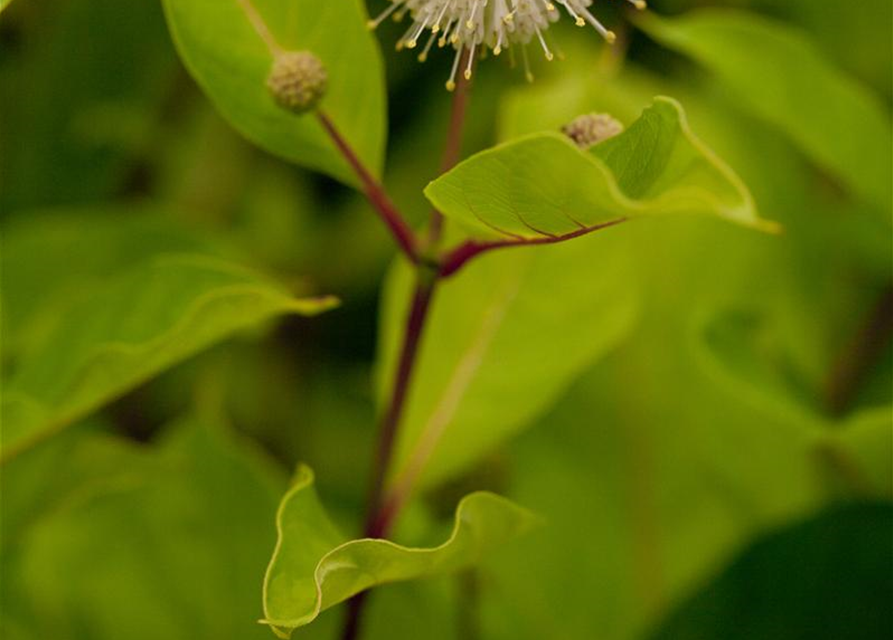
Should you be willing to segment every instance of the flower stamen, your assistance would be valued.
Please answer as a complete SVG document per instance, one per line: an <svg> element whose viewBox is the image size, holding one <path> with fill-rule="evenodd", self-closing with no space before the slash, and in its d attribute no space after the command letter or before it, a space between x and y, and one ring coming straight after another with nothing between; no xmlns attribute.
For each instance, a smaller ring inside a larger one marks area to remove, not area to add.
<svg viewBox="0 0 893 640"><path fill-rule="evenodd" d="M367 24L373 30L391 15L397 22L408 14L412 19L412 24L397 42L397 50L417 48L420 37L427 31L431 33L418 59L424 63L436 41L439 48L452 46L456 52L447 88L452 90L455 86L463 52L468 51L468 64L462 72L467 79L472 75L474 57L485 58L490 50L497 57L507 48L512 52L516 45L522 49L526 78L533 79L526 48L534 39L538 42L546 60L551 61L556 57L546 33L552 23L557 22L562 14L558 7L562 7L577 26L584 26L588 23L609 44L616 40L615 33L598 20L589 8L595 0L390 0L390 6ZM646 8L646 0L625 0L628 4L640 11Z"/></svg>

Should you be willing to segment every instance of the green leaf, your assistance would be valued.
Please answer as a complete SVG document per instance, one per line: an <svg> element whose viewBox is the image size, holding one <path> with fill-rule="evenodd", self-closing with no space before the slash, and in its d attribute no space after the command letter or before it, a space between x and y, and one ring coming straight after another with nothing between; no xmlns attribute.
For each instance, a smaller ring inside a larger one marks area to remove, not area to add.
<svg viewBox="0 0 893 640"><path fill-rule="evenodd" d="M557 133L535 134L475 155L429 185L425 192L434 205L475 237L529 239L559 237L622 218L685 213L710 214L756 228L772 228L758 217L751 195L737 176L692 134L681 106L669 98L658 98L627 131L592 148L589 153L578 149L569 139Z"/></svg>
<svg viewBox="0 0 893 640"><path fill-rule="evenodd" d="M211 638L241 640L269 638L269 632L256 622L261 610L258 599L267 552L275 537L270 523L286 481L282 473L245 444L218 430L189 420L169 428L161 445L143 446L139 454L140 465L133 465L135 453L121 456L116 470L110 455L116 448L126 452L134 446L107 436L90 436L75 449L79 461L67 465L69 472L78 468L90 481L71 488L50 481L63 498L49 493L54 505L32 524L13 557L4 558L4 622L15 622L26 638L75 637L85 640L110 640L125 637L135 640ZM102 479L88 464L97 460L108 475Z"/></svg>
<svg viewBox="0 0 893 640"><path fill-rule="evenodd" d="M265 621L280 637L289 637L294 629L311 623L323 611L367 589L381 584L418 579L451 573L479 562L490 553L532 526L534 518L529 512L496 495L480 491L467 496L457 506L453 531L446 542L434 548L409 548L385 540L371 539L345 541L327 517L314 489L314 477L311 469L301 466L297 472L293 486L283 499L277 518L279 539L265 579L264 598Z"/></svg>
<svg viewBox="0 0 893 640"><path fill-rule="evenodd" d="M755 406L797 424L811 424L816 427L820 420L820 408L816 399L798 383L792 364L779 335L774 331L769 318L755 310L742 310L737 309L706 312L694 332L693 351L707 374Z"/></svg>
<svg viewBox="0 0 893 640"><path fill-rule="evenodd" d="M4 459L75 421L156 374L240 330L283 314L313 315L333 307L333 298L296 298L263 277L242 268L207 256L171 254L158 256L119 277L106 288L86 298L68 312L65 323L58 324L39 349L27 358L4 386L2 455Z"/></svg>
<svg viewBox="0 0 893 640"><path fill-rule="evenodd" d="M87 487L124 483L147 468L147 455L136 443L101 435L99 428L105 426L95 420L90 420L72 429L9 461L2 469L3 489L3 519L0 552L3 556L27 535L27 531L48 514L59 508Z"/></svg>
<svg viewBox="0 0 893 640"><path fill-rule="evenodd" d="M241 0L165 0L164 5L175 43L190 72L229 122L252 142L285 159L326 173L349 184L356 184L356 180L346 163L313 115L295 116L276 106L267 90L266 81L273 59L268 46L252 25ZM358 0L342 0L338 2L310 0L250 0L280 46L290 49L311 51L323 61L328 71L329 87L320 107L329 115L366 165L375 173L380 172L385 140L385 101L382 63L377 46L367 27L364 5Z"/></svg>
<svg viewBox="0 0 893 640"><path fill-rule="evenodd" d="M893 456L889 455L893 448L893 405L888 404L874 409L859 412L842 425L838 425L824 433L817 446L820 461L831 470L850 492L857 492L861 495L889 499L893 498Z"/></svg>
<svg viewBox="0 0 893 640"><path fill-rule="evenodd" d="M867 504L840 507L766 537L747 549L719 576L670 615L660 630L650 636L655 640L696 640L718 638L737 640L756 638L764 640L882 640L889 637L893 616L889 604L893 596L893 547L890 543L893 532L893 508L888 504Z"/></svg>
<svg viewBox="0 0 893 640"><path fill-rule="evenodd" d="M893 412L888 402L871 409L854 412L852 416L837 417L827 411L827 400L818 392L807 389L797 374L790 355L777 328L770 318L753 310L724 310L720 312L713 311L697 323L692 351L707 375L740 399L764 414L804 429L812 435L816 461L823 470L830 471L837 485L843 484L846 490L864 496L889 496L893 488L893 461L888 454L893 444Z"/></svg>
<svg viewBox="0 0 893 640"><path fill-rule="evenodd" d="M875 95L833 66L808 38L800 32L770 20L742 12L705 10L675 20L662 20L653 15L638 18L641 26L662 44L692 57L715 74L733 93L742 106L784 132L819 165L839 178L853 191L876 205L884 215L889 216L892 165L890 116Z"/></svg>
<svg viewBox="0 0 893 640"><path fill-rule="evenodd" d="M488 589L483 595L492 636L533 640L546 637L587 638L595 627L606 640L640 639L667 607L685 597L755 534L816 508L816 470L803 442L805 437L782 422L756 414L732 396L717 394L715 386L683 359L689 349L682 339L668 339L679 331L671 310L651 307L640 323L654 325L650 331L639 331L574 386L539 425L515 440L501 457L509 473L514 497L544 517L551 525L534 531L488 568Z"/></svg>
<svg viewBox="0 0 893 640"><path fill-rule="evenodd" d="M627 337L638 315L639 288L633 254L624 229L620 227L561 245L523 249L477 259L438 290L425 331L396 448L393 481L429 486L460 473L544 412L582 371ZM411 272L401 264L385 288L378 374L383 401L393 378L413 285Z"/></svg>
<svg viewBox="0 0 893 640"><path fill-rule="evenodd" d="M28 211L26 215L16 216L0 225L3 236L3 248L0 265L4 278L2 291L3 351L5 356L22 357L65 317L69 308L80 299L91 294L109 277L164 253L199 253L223 257L222 252L210 239L208 231L193 229L182 222L182 214L152 205L128 204L123 206L77 207Z"/></svg>

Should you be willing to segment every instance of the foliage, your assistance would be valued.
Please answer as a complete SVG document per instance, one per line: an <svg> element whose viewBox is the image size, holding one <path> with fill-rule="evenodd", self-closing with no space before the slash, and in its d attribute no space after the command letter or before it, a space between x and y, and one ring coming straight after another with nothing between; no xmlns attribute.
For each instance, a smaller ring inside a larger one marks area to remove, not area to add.
<svg viewBox="0 0 893 640"><path fill-rule="evenodd" d="M265 82L273 58L268 46L253 28L241 4L236 2L165 0L164 5L175 41L190 71L229 121L250 139L262 147L293 162L323 171L347 182L354 182L353 175L319 125L311 119L296 120L269 100ZM312 51L323 60L329 71L330 81L324 106L342 129L361 157L378 170L384 146L385 102L378 50L364 24L362 4L357 0L321 3L308 0L292 1L257 2L259 14L270 24L279 45L291 49Z"/></svg>
<svg viewBox="0 0 893 640"><path fill-rule="evenodd" d="M449 539L439 546L428 549L407 548L384 540L360 540L346 541L327 517L313 488L314 474L306 467L299 467L289 492L283 498L277 518L279 537L265 580L264 596L265 620L279 635L290 636L292 630L312 622L321 612L371 587L392 582L419 579L453 572L473 564L530 526L532 522L531 515L504 499L486 492L477 492L464 497L456 509L455 524Z"/></svg>
<svg viewBox="0 0 893 640"><path fill-rule="evenodd" d="M614 49L562 21L549 27L547 45L564 60L532 63L533 84L495 55L457 69L457 94L444 92L452 55L418 65L410 55L382 55L408 25L368 30L366 21L390 4L382 0L175 0L0 2L0 206L2 235L2 506L0 635L13 639L266 638L276 634L348 639L342 620L355 621L364 638L771 638L883 638L888 631L893 487L893 254L890 239L893 157L893 8L884 0L849 5L808 0L654 0L646 13L620 2L591 5L619 37ZM288 49L313 52L327 69L327 90L316 112L297 115L278 108L265 83L275 57ZM561 128L592 112L612 115L626 130L584 149Z"/></svg>

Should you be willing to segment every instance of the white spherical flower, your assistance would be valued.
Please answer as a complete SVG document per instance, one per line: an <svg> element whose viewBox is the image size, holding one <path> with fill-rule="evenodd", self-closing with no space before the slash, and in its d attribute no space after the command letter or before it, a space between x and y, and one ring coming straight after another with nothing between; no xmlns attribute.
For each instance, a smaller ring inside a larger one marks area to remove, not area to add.
<svg viewBox="0 0 893 640"><path fill-rule="evenodd" d="M559 20L562 14L560 7L580 26L590 25L609 42L615 41L615 35L600 22L590 10L594 0L390 0L389 7L370 23L370 28L375 28L392 15L397 22L409 14L412 23L397 43L397 49L415 49L421 44L420 61L425 61L435 43L441 48L451 47L456 51L447 89L454 88L463 53L468 52L466 67L462 71L466 78L471 77L475 56L490 50L497 56L505 49L517 45L521 46L527 77L532 78L527 61L527 45L534 41L541 48L546 59L552 60L554 56L545 34L551 24ZM645 0L624 0L638 9L645 9Z"/></svg>

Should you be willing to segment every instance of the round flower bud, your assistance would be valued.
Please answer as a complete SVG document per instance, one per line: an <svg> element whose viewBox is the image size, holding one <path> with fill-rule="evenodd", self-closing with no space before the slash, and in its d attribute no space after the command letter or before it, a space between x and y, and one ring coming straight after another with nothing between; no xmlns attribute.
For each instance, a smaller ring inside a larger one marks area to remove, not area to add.
<svg viewBox="0 0 893 640"><path fill-rule="evenodd" d="M288 51L276 55L267 82L267 86L273 98L279 106L294 113L301 114L313 109L326 92L328 78L326 69L321 60L309 51Z"/></svg>
<svg viewBox="0 0 893 640"><path fill-rule="evenodd" d="M581 149L587 149L607 139L622 133L624 128L621 123L608 114L593 113L580 116L562 128L562 132L576 143Z"/></svg>

